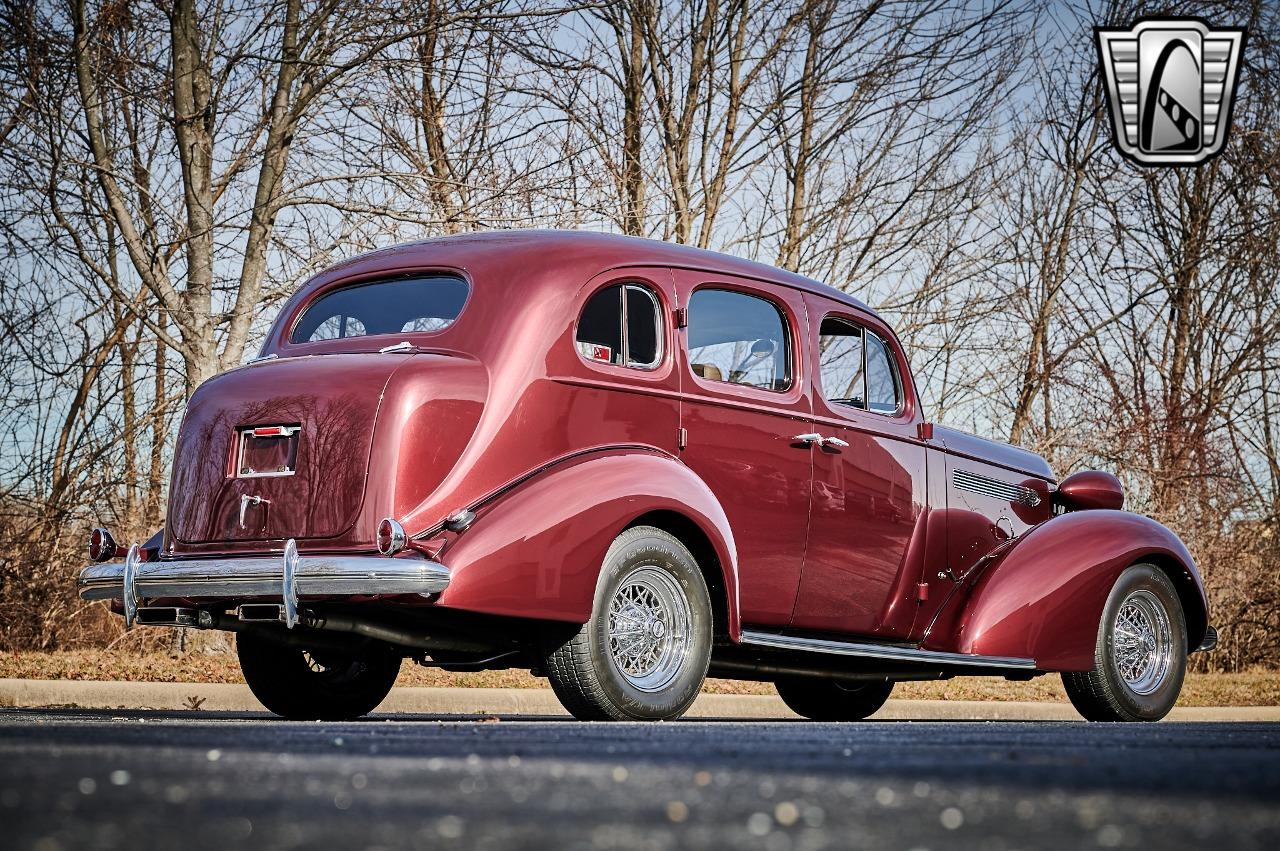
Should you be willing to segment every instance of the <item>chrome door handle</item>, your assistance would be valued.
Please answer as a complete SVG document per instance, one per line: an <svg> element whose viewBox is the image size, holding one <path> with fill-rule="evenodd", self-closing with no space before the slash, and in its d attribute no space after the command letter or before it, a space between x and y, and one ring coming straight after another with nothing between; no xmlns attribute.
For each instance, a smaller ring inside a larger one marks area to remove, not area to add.
<svg viewBox="0 0 1280 851"><path fill-rule="evenodd" d="M822 436L817 433L805 433L793 437L793 441L809 444L822 444L823 440Z"/></svg>
<svg viewBox="0 0 1280 851"><path fill-rule="evenodd" d="M822 439L820 442L823 447L829 447L844 448L850 445L848 442L836 437L828 437Z"/></svg>

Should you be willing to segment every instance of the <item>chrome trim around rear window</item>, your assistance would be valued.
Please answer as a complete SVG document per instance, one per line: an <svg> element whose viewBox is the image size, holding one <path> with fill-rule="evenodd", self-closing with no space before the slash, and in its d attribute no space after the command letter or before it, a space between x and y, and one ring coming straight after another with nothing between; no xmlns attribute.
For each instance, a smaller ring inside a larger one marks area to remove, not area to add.
<svg viewBox="0 0 1280 851"><path fill-rule="evenodd" d="M339 595L353 596L410 594L431 595L444 591L449 586L450 572L443 564L418 558L390 558L379 556L302 555L298 557L294 580L298 596ZM284 561L280 556L165 561L137 563L133 584L139 598L223 598L280 597L284 579ZM81 571L78 582L81 599L120 599L124 596L125 566L121 563L92 564Z"/></svg>

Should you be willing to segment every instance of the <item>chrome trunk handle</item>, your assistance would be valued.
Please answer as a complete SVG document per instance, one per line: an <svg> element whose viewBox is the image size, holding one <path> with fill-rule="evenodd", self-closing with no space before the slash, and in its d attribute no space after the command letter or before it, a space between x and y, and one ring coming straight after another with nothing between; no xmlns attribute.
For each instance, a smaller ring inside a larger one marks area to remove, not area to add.
<svg viewBox="0 0 1280 851"><path fill-rule="evenodd" d="M240 500L239 515L239 528L245 529L246 511L250 505L256 505L269 504L270 500L257 495L242 495Z"/></svg>

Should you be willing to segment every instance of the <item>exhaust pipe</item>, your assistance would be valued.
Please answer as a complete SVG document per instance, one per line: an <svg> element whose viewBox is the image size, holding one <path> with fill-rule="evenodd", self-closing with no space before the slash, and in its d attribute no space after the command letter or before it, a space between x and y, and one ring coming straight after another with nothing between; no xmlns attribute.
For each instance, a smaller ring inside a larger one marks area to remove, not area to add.
<svg viewBox="0 0 1280 851"><path fill-rule="evenodd" d="M143 625L149 625L179 627L199 627L199 611L193 608L177 607L150 607L138 609L136 615L136 623Z"/></svg>
<svg viewBox="0 0 1280 851"><path fill-rule="evenodd" d="M492 653L495 649L493 645L452 635L421 633L381 623L338 614L321 614L306 609L300 616L300 624L314 630L350 633L402 647L428 651L446 651L468 653Z"/></svg>
<svg viewBox="0 0 1280 851"><path fill-rule="evenodd" d="M310 609L299 611L299 625L313 631L332 633L347 633L405 648L428 651L443 651L473 654L493 653L497 649L494 645L451 634L417 632L375 621L339 614L322 614ZM225 615L207 619L209 627L238 631L244 629L241 624L259 625L286 622L287 614L284 604L268 603L240 604L236 609L234 619ZM300 642L307 640L299 635Z"/></svg>
<svg viewBox="0 0 1280 851"><path fill-rule="evenodd" d="M284 604L264 603L238 605L236 609L237 619L242 622L283 622L287 619Z"/></svg>

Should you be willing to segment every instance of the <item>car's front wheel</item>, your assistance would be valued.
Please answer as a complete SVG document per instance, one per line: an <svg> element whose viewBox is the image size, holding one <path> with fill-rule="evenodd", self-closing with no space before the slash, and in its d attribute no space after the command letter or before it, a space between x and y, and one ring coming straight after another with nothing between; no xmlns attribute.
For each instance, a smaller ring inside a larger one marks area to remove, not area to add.
<svg viewBox="0 0 1280 851"><path fill-rule="evenodd" d="M1187 634L1182 607L1175 588L1165 573L1152 565L1140 564L1126 569L1115 583L1104 608L1096 641L1094 671L1063 673L1062 677L1069 699L1084 718L1091 721L1157 721L1173 708L1181 689L1187 662Z"/></svg>
<svg viewBox="0 0 1280 851"><path fill-rule="evenodd" d="M256 698L271 712L291 720L351 720L366 715L378 706L390 691L397 677L401 662L400 656L390 649L371 647L361 651L305 650L246 633L239 633L236 639L237 652L245 680Z"/></svg>
<svg viewBox="0 0 1280 851"><path fill-rule="evenodd" d="M712 611L706 583L692 554L677 538L657 528L640 526L626 530L611 544L599 575L590 620L568 636L555 639L546 658L546 671L552 687L563 706L579 720L669 720L681 716L697 697L709 666L713 629Z"/></svg>
<svg viewBox="0 0 1280 851"><path fill-rule="evenodd" d="M784 703L793 711L808 719L822 721L853 721L865 719L881 708L890 696L894 686L894 681L842 681L807 678L784 678L776 681L775 686Z"/></svg>

